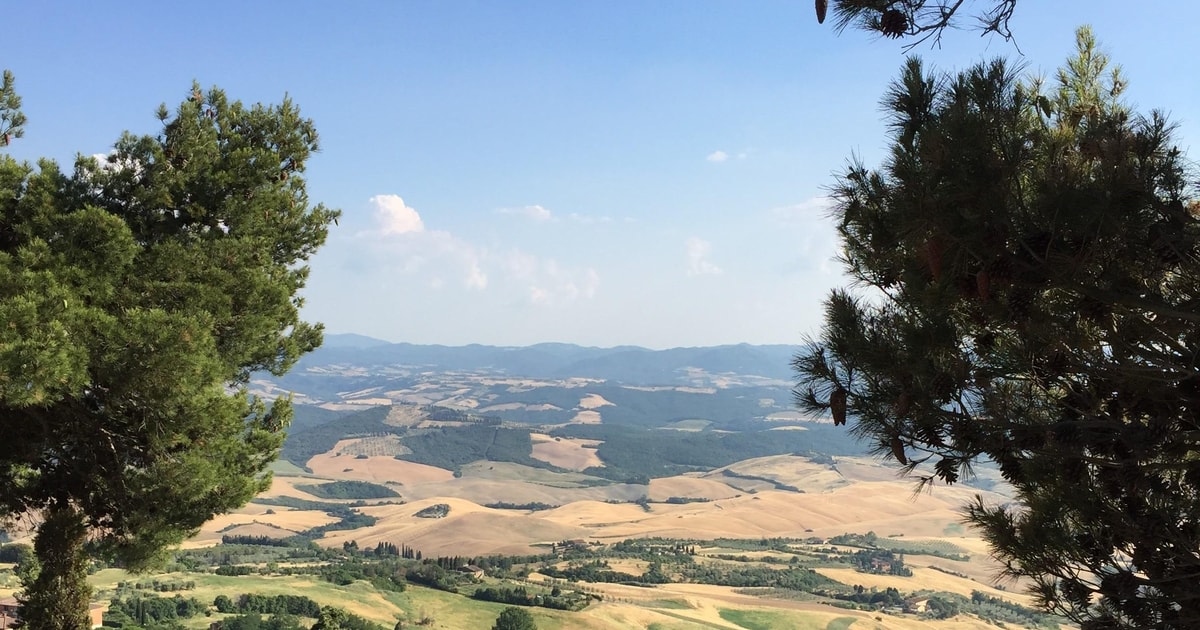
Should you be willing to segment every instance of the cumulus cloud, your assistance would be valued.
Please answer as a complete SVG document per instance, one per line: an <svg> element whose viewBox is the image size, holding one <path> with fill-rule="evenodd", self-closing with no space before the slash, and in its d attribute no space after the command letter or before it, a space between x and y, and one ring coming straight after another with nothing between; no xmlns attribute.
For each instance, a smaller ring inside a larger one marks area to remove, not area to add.
<svg viewBox="0 0 1200 630"><path fill-rule="evenodd" d="M698 237L689 237L685 243L687 259L687 272L689 276L717 274L723 273L721 269L709 260L712 248L711 243Z"/></svg>
<svg viewBox="0 0 1200 630"><path fill-rule="evenodd" d="M556 260L548 258L540 258L523 251L513 249L504 257L503 268L510 279L525 286L529 303L536 305L553 306L562 305L580 300L593 298L598 290L600 280L599 275L593 268L569 268L561 266Z"/></svg>
<svg viewBox="0 0 1200 630"><path fill-rule="evenodd" d="M543 222L553 220L553 215L551 211L540 205L528 205L517 208L502 208L496 211L501 214L514 215L522 216L531 220L539 222Z"/></svg>
<svg viewBox="0 0 1200 630"><path fill-rule="evenodd" d="M374 227L358 234L359 238L368 238L366 246L382 259L378 264L391 273L427 276L430 288L439 289L446 284L445 275L458 273L463 287L480 290L488 286L488 276L481 264L484 253L474 246L446 231L428 230L418 212L407 205L399 195L384 194L371 197L368 202L373 208Z"/></svg>
<svg viewBox="0 0 1200 630"><path fill-rule="evenodd" d="M558 306L594 297L599 284L599 275L590 267L579 268L562 266L555 260L516 249L482 247L447 231L427 228L417 211L406 205L398 195L378 195L371 198L375 224L371 230L358 233L360 241L374 260L373 264L384 275L411 277L432 290L445 290L457 285L468 291L485 291L513 296L520 301L535 305ZM540 206L527 206L523 208L498 210L507 214L520 214L536 220L554 220L550 212Z"/></svg>
<svg viewBox="0 0 1200 630"><path fill-rule="evenodd" d="M425 228L422 220L418 212L405 204L401 196L388 194L370 197L369 202L374 208L374 214L382 235L391 235L423 232Z"/></svg>

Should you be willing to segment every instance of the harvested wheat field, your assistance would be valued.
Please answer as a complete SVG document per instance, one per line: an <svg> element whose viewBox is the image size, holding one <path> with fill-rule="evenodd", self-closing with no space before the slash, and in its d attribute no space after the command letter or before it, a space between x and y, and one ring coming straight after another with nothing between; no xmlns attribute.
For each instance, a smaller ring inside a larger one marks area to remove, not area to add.
<svg viewBox="0 0 1200 630"><path fill-rule="evenodd" d="M710 479L698 474L685 474L671 477L650 480L648 496L651 501L665 501L672 497L680 497L713 500L731 498L742 492L717 479Z"/></svg>
<svg viewBox="0 0 1200 630"><path fill-rule="evenodd" d="M371 546L383 541L419 547L426 555L482 555L491 553L526 554L538 552L533 545L584 537L588 532L579 528L555 524L519 511L489 509L465 500L444 497L398 505L383 505L360 508L362 512L380 519L374 526L357 530L333 532L319 541L324 546L335 546L352 539L362 545ZM423 518L415 516L418 512L435 504L446 504L451 509L443 518Z"/></svg>
<svg viewBox="0 0 1200 630"><path fill-rule="evenodd" d="M849 531L859 532L902 533L917 536L942 536L948 526L959 522L958 506L976 493L956 488L939 488L933 495L921 494L914 499L905 482L855 484L822 495L772 491L713 501L683 504L651 504L649 513L636 505L615 505L590 501L579 502L541 513L540 517L559 523L587 527L597 539L614 540L651 536L704 539L724 537L735 538L832 536Z"/></svg>
<svg viewBox="0 0 1200 630"><path fill-rule="evenodd" d="M582 409L596 409L603 406L616 406L598 394L589 394L581 398L578 406Z"/></svg>
<svg viewBox="0 0 1200 630"><path fill-rule="evenodd" d="M805 457L786 455L778 455L745 460L708 473L704 476L716 479L727 478L729 474L740 476L768 479L780 484L797 488L806 493L825 493L850 484L839 472L824 464L817 464Z"/></svg>
<svg viewBox="0 0 1200 630"><path fill-rule="evenodd" d="M271 537L284 537L339 520L320 510L294 510L286 508L249 504L234 512L218 515L203 525L199 533L184 543L185 547L207 546L219 543L223 534L248 535L265 535ZM232 530L249 526L260 526L272 530L249 534Z"/></svg>
<svg viewBox="0 0 1200 630"><path fill-rule="evenodd" d="M821 568L815 569L818 573L846 584L856 584L881 590L892 587L904 592L927 589L957 593L969 598L974 590L1015 603L1026 606L1032 606L1032 598L1019 591L997 589L992 582L982 582L950 575L927 567L912 566L913 577L907 577L888 575L878 575L858 572L852 568ZM916 565L916 560L912 557L906 556L906 565Z"/></svg>
<svg viewBox="0 0 1200 630"><path fill-rule="evenodd" d="M350 456L333 454L339 452L336 450L315 456L308 461L307 465L315 475L332 478L368 481L378 483L394 482L407 485L452 480L454 475L451 471L423 464L396 459L392 456L373 456L362 459Z"/></svg>
<svg viewBox="0 0 1200 630"><path fill-rule="evenodd" d="M623 484L589 487L564 487L532 482L499 479L471 478L464 474L464 478L441 482L425 483L402 488L402 493L406 500L413 500L443 497L455 497L481 504L503 501L514 503L543 503L551 505L563 505L582 500L604 501L608 500L633 501L645 494L645 487Z"/></svg>
<svg viewBox="0 0 1200 630"><path fill-rule="evenodd" d="M593 410L584 410L578 412L569 422L569 424L600 424L602 420L600 412Z"/></svg>
<svg viewBox="0 0 1200 630"><path fill-rule="evenodd" d="M292 536L304 530L295 530L287 529L263 523L249 523L251 524L242 525L225 530L217 538L218 542L224 535L235 536L263 537L280 539Z"/></svg>
<svg viewBox="0 0 1200 630"><path fill-rule="evenodd" d="M559 467L570 470L581 471L589 467L604 467L604 462L597 456L596 447L602 441L576 438L555 438L548 435L534 433L529 436L533 442L532 447L532 457Z"/></svg>

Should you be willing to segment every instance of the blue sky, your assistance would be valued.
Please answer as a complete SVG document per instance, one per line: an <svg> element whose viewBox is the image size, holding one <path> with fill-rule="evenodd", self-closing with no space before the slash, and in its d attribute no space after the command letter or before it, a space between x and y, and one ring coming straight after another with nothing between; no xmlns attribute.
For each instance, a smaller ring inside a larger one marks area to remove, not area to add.
<svg viewBox="0 0 1200 630"><path fill-rule="evenodd" d="M0 65L15 72L29 123L10 153L26 160L45 155L69 164L75 154L105 153L122 131L157 133L156 105L181 101L194 79L244 101L276 102L288 93L317 124L323 148L307 168L310 197L345 212L324 249L313 258L304 314L328 329L416 343L525 345L549 340L603 346L634 344L657 348L732 343L798 343L819 328L822 298L845 279L832 257L837 248L822 196L852 154L877 165L886 142L877 101L904 61L901 44L816 24L811 1L654 0L513 2L213 2L196 3L127 2L17 3L6 7ZM946 70L998 55L1019 58L1032 71L1051 72L1070 53L1076 26L1088 22L1130 81L1129 100L1139 108L1170 111L1186 149L1200 133L1200 85L1197 78L1199 4L1164 0L1141 2L1021 1L1012 25L1017 46L972 32L950 33L942 48L914 51Z"/></svg>

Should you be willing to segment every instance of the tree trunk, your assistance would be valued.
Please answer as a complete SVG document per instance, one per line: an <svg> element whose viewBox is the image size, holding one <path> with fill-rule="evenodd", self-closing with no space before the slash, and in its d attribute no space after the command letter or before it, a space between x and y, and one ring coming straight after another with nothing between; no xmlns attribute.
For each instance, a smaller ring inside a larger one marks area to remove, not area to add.
<svg viewBox="0 0 1200 630"><path fill-rule="evenodd" d="M32 570L23 571L20 615L21 627L33 630L89 630L92 626L89 613L91 590L87 580L88 559L84 551L87 529L82 516L73 506L57 504L45 511L45 519L38 529L34 543L36 563Z"/></svg>

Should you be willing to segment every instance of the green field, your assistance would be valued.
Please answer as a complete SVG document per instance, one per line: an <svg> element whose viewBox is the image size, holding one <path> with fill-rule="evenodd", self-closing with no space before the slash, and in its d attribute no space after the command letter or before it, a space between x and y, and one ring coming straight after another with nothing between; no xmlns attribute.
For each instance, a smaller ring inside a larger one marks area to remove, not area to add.
<svg viewBox="0 0 1200 630"><path fill-rule="evenodd" d="M827 623L822 617L816 617L810 614L796 613L785 611L751 610L721 608L718 612L721 618L748 630L774 630L782 628L787 628L793 630L844 630L846 626L832 627L834 622L840 621L843 617ZM854 618L844 618L853 623Z"/></svg>

